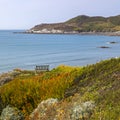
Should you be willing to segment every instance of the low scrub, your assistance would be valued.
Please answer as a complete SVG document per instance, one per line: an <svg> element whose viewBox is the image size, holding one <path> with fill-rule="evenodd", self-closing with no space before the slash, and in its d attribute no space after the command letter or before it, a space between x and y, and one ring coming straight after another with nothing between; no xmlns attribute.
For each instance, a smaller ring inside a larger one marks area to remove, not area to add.
<svg viewBox="0 0 120 120"><path fill-rule="evenodd" d="M89 103L89 101L94 101L95 108L92 110L92 114L89 115L87 114L89 117L85 120L100 120L98 119L105 120L119 120L120 116L120 96L119 98L120 92L120 58L116 58L118 59L113 59L102 61L98 63L79 68L80 67L71 67L62 65L52 70L51 71L36 75L32 72L25 71L21 74L17 76L10 82L0 87L0 109L2 105L2 107L6 107L7 105L11 105L18 108L18 109L22 111L22 112L26 118L37 106L37 105L41 103L41 101L51 98L55 99L57 98L60 102L60 106L58 105L57 109L61 108L62 112L67 111L64 113L66 113L72 110L75 112L76 109L81 109L81 106L76 106L79 101L82 106L83 104L81 103ZM51 109L47 111L51 112L46 114L45 118L49 118L50 116L49 115L54 113L55 109ZM75 110L73 110L73 107L69 107L70 104L75 104ZM79 98L73 96L76 94L79 94Z"/></svg>
<svg viewBox="0 0 120 120"><path fill-rule="evenodd" d="M33 111L33 110L41 101L53 97L51 98L56 98L61 99L64 97L64 93L66 89L70 87L77 74L76 74L80 68L77 68L65 66L59 66L59 67L49 72L38 75L24 77L23 74L21 77L21 75L17 77L12 81L10 83L6 84L0 88L0 92L2 100L2 102L4 105L5 106L10 104L11 105L16 107L21 110L24 114L25 115L27 115Z"/></svg>

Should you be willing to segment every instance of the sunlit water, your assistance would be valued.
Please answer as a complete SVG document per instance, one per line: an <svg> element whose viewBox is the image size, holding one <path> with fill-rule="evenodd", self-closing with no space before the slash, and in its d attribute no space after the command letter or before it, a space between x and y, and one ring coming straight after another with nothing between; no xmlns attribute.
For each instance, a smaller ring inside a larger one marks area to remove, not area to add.
<svg viewBox="0 0 120 120"><path fill-rule="evenodd" d="M47 34L19 34L13 33L17 31L13 30L15 31L0 31L0 73L9 71L16 68L27 69L34 69L36 65L42 65L46 64L50 65L51 69L61 64L64 64L74 66L81 66L95 63L101 60L108 59L114 57L120 57L120 37L114 36L108 36L88 35L67 35ZM111 48L98 48L101 46L107 46ZM115 44L109 44L109 42L113 42L112 41L118 42Z"/></svg>

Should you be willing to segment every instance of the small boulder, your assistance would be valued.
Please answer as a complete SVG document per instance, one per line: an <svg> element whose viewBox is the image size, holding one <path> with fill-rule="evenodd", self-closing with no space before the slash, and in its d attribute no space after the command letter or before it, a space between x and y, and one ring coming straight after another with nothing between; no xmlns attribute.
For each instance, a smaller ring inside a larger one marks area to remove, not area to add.
<svg viewBox="0 0 120 120"><path fill-rule="evenodd" d="M0 79L0 86L1 86L13 80L14 79L10 76L7 76Z"/></svg>
<svg viewBox="0 0 120 120"><path fill-rule="evenodd" d="M4 108L1 114L1 116L0 120L24 120L24 116L23 115L16 107L12 107L8 105L6 108Z"/></svg>
<svg viewBox="0 0 120 120"><path fill-rule="evenodd" d="M46 112L49 108L50 107L56 104L57 102L58 104L58 99L51 98L46 100L45 100L41 102L38 106L33 112L30 116L30 118L28 119L33 120L41 120L45 115L46 117Z"/></svg>
<svg viewBox="0 0 120 120"><path fill-rule="evenodd" d="M82 103L78 105L73 106L71 116L72 119L70 120L78 120L89 119L92 114L93 110L95 106L94 102L92 101L89 101Z"/></svg>

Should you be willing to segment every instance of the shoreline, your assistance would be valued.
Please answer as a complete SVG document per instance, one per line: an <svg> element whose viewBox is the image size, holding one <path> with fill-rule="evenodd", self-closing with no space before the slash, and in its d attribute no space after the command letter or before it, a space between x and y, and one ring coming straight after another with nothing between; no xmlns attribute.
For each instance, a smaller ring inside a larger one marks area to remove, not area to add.
<svg viewBox="0 0 120 120"><path fill-rule="evenodd" d="M14 32L12 33L19 34L51 34L55 35L53 34L57 35L55 34L60 35L99 35L112 36L120 36L120 31L116 32L80 32L80 33L72 31L73 32L63 32L59 33L59 32L54 33L52 32L45 32L31 31L27 31L23 32Z"/></svg>
<svg viewBox="0 0 120 120"><path fill-rule="evenodd" d="M92 65L98 63L102 61L113 59L119 59L120 57L120 56L115 56L117 57L113 57L105 59L97 60L96 62L83 64L84 65L70 65L64 64L60 64L52 68L50 68L50 72L53 68L54 69L59 66L62 65L64 65L74 67L85 67L89 65ZM20 71L29 71L33 72L34 71L35 73L35 69L28 69L26 68L27 69L23 68L16 68L18 67L14 68L13 69L2 72L0 72L0 76L4 74L10 74L15 71L17 70ZM36 64L34 67L35 68ZM43 65L44 65L44 64L43 63Z"/></svg>

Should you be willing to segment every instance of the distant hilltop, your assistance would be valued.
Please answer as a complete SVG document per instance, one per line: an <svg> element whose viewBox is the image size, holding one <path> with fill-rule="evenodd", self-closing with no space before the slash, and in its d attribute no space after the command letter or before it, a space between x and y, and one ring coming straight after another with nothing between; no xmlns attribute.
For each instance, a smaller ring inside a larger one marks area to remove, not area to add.
<svg viewBox="0 0 120 120"><path fill-rule="evenodd" d="M81 33L85 34L87 33L92 34L97 33L101 34L99 33L104 33L112 35L120 35L120 15L116 16L108 17L104 17L98 16L92 17L84 15L80 15L82 16L78 16L67 21L62 23L43 24L37 25L32 28L31 29L26 31L26 33L39 33L44 34L42 33L49 34L47 33L54 34L68 34L66 33L75 34Z"/></svg>

